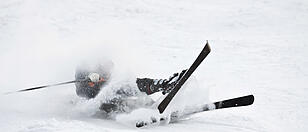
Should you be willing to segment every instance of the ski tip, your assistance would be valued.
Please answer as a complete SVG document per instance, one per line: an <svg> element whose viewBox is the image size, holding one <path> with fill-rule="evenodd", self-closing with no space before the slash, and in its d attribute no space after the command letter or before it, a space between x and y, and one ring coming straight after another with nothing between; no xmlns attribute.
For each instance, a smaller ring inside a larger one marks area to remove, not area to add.
<svg viewBox="0 0 308 132"><path fill-rule="evenodd" d="M245 96L242 98L246 98L247 102L247 105L252 105L253 104L255 99L253 95L249 95Z"/></svg>
<svg viewBox="0 0 308 132"><path fill-rule="evenodd" d="M251 104L253 104L255 99L254 96L255 95L249 95L251 100Z"/></svg>
<svg viewBox="0 0 308 132"><path fill-rule="evenodd" d="M208 42L208 39L206 42L205 48L208 49L209 52L211 52L211 48Z"/></svg>

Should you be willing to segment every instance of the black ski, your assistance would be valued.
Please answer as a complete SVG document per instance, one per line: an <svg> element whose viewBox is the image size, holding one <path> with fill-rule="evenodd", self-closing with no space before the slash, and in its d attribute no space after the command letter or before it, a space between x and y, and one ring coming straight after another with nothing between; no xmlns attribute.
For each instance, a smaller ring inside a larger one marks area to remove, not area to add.
<svg viewBox="0 0 308 132"><path fill-rule="evenodd" d="M216 102L208 104L202 105L192 108L187 108L181 113L177 111L170 114L170 121L171 123L176 121L182 118L184 118L191 115L202 112L207 111L219 109L236 107L247 106L253 104L254 100L254 96L252 95L250 95L246 96L230 99ZM152 118L150 122L141 121L136 123L136 127L138 127L138 128L146 126L160 122L155 118ZM158 120L162 121L167 120L167 117L162 117Z"/></svg>
<svg viewBox="0 0 308 132"><path fill-rule="evenodd" d="M209 45L208 42L207 42L205 46L197 58L191 66L185 73L183 76L175 86L171 92L165 97L163 101L159 104L158 109L160 113L163 113L166 108L176 94L180 89L182 86L191 75L201 63L206 57L210 52L211 50Z"/></svg>
<svg viewBox="0 0 308 132"><path fill-rule="evenodd" d="M252 95L246 95L248 96L244 96L231 99L220 101L208 104L203 105L197 108L200 108L190 111L184 113L184 115L190 115L196 113L200 113L200 112L213 110L227 108L235 107L246 106L253 104L254 100L254 96Z"/></svg>

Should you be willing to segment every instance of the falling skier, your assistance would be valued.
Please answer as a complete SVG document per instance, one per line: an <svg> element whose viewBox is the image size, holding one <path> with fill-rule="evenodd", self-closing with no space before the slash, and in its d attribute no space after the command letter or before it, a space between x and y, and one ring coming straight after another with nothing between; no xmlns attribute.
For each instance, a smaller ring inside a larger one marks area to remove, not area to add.
<svg viewBox="0 0 308 132"><path fill-rule="evenodd" d="M138 102L128 103L126 102L133 102L129 100L131 96L132 97L140 95L141 92L145 93L148 95L161 91L163 94L170 93L164 99L158 106L159 113L163 113L166 108L170 102L185 82L211 51L207 41L207 43L202 50L199 55L189 69L184 70L180 73L176 73L168 79L161 79L139 78L136 79L136 83L139 90L137 91L133 88L125 86L120 88L116 90L114 97L102 103L100 107L101 110L107 113L120 112L129 112L135 108L127 108L128 104L135 104ZM107 65L100 65L92 70L88 68L81 69L77 69L75 78L76 82L76 91L78 96L89 98L94 98L99 92L108 82L110 80L111 70L114 63L107 63ZM154 101L150 101L153 102L145 105L150 105L154 104Z"/></svg>
<svg viewBox="0 0 308 132"><path fill-rule="evenodd" d="M126 87L118 88L115 93L117 94L112 98L108 100L101 104L100 109L101 110L107 113L113 113L130 112L131 110L125 109L127 104L128 98L136 96L138 94L142 94L150 95L157 92L162 92L162 94L166 94L170 92L179 80L184 74L187 70L183 70L183 71L179 73L175 73L168 79L162 79L140 78L136 78L136 85L139 91L135 91L135 89L128 86ZM104 89L111 79L111 70L114 64L110 62L104 65L99 65L94 68L77 68L75 76L75 80L80 80L75 83L76 88L76 92L78 96L83 97L89 99L95 98L102 89ZM155 101L150 101L151 102L146 104L149 106L152 105Z"/></svg>
<svg viewBox="0 0 308 132"><path fill-rule="evenodd" d="M154 93L161 92L168 95L159 103L157 108L161 114L162 114L178 91L210 52L211 50L207 42L205 46L190 68L179 73L176 73L168 79L160 79L140 78L136 78L136 83L134 86L128 85L122 85L110 88L115 88L112 92L111 98L105 100L101 103L100 110L105 113L108 117L114 113L132 112L135 108L156 106L154 100L147 101L141 98L141 102L137 102L139 97L143 96L148 98L150 97L146 95L150 95ZM20 90L13 92L9 92L5 94L10 94L18 92L23 92L46 88L54 86L62 85L66 84L75 83L76 87L76 92L78 96L83 97L89 99L95 98L101 91L106 90L103 93L108 95L110 93L106 92L107 84L111 82L111 74L113 63L106 63L103 65L99 65L94 68L86 68L88 67L77 68L75 76L75 80L71 81L48 85L33 87ZM205 104L201 104L191 107L185 108L183 112L174 111L170 113L168 117L151 118L151 121L140 121L136 122L136 127L141 127L156 123L163 120L169 119L170 122L175 121L179 119L193 114L211 110L215 110L220 109L236 107L247 106L253 104L254 100L254 95L248 95L246 96L238 97L220 101Z"/></svg>

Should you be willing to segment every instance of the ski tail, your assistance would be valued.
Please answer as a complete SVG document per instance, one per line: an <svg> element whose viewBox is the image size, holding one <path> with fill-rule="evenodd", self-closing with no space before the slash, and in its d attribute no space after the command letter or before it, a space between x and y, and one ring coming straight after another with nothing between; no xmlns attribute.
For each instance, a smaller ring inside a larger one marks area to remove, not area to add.
<svg viewBox="0 0 308 132"><path fill-rule="evenodd" d="M169 104L173 98L180 89L182 86L186 81L192 74L201 63L206 57L210 52L211 50L209 45L208 42L207 42L205 46L197 58L191 66L180 79L178 83L174 86L173 90L165 97L163 101L159 104L158 109L160 113L163 113L166 108Z"/></svg>

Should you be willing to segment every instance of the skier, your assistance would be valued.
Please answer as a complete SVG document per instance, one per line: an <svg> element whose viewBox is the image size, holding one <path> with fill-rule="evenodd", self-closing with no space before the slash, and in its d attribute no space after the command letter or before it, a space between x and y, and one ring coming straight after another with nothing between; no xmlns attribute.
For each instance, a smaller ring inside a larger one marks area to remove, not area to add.
<svg viewBox="0 0 308 132"><path fill-rule="evenodd" d="M76 92L78 96L83 97L89 99L95 98L102 89L108 84L111 79L111 72L112 66L105 66L99 65L93 69L81 68L77 68L75 76L76 80L81 80L75 83L76 88ZM185 69L180 73L176 73L172 75L169 79L162 79L140 78L136 78L136 84L140 93L145 93L146 95L150 95L157 92L162 92L162 94L169 93L186 71ZM100 109L101 110L107 113L114 113L128 112L130 111L124 108L128 106L124 103L129 99L127 98L135 96L139 94L134 93L134 90L127 90L128 88L120 88L115 92L116 96L108 101L101 104ZM149 101L152 102L146 105L152 105L155 101ZM132 109L134 108L129 108Z"/></svg>

